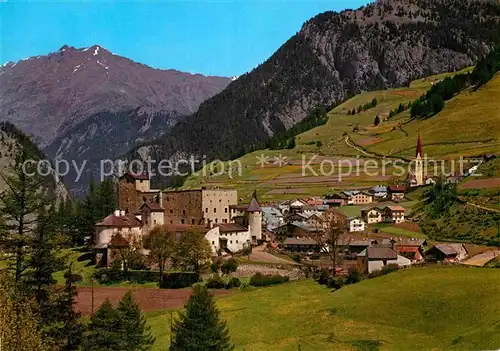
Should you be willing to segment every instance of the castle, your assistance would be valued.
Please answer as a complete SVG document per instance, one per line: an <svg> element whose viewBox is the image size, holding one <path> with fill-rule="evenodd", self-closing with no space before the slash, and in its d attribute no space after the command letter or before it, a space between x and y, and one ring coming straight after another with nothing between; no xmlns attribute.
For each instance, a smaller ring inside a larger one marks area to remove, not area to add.
<svg viewBox="0 0 500 351"><path fill-rule="evenodd" d="M237 190L227 189L205 189L165 191L151 189L149 177L145 175L128 173L120 177L118 184L119 209L96 224L95 243L95 249L100 252L103 266L109 264L109 252L108 247L117 233L129 240L147 235L154 226L163 226L174 232L188 232L193 231L205 233L205 238L210 242L213 254L218 254L222 251L237 252L243 250L246 246L255 244L262 239L262 211L254 192L249 205L238 205Z"/></svg>

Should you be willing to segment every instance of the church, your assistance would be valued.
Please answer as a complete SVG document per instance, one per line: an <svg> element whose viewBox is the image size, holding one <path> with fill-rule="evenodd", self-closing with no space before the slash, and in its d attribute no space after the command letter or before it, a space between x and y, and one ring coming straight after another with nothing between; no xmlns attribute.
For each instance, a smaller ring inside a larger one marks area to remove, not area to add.
<svg viewBox="0 0 500 351"><path fill-rule="evenodd" d="M424 171L422 145L420 135L418 135L416 151L414 162L414 172L409 172L405 182L407 186L412 187L425 185L426 183L424 179Z"/></svg>

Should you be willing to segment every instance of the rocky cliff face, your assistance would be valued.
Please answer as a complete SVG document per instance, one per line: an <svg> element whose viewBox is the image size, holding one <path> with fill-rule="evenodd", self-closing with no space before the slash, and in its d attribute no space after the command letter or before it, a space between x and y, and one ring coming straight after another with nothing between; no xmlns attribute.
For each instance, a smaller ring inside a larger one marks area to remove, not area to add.
<svg viewBox="0 0 500 351"><path fill-rule="evenodd" d="M46 157L30 139L28 136L23 133L12 124L8 122L0 122L0 194L7 186L6 182L16 162L16 158L21 148L24 148L34 161L47 159ZM53 172L44 178L43 187L43 191L46 191L49 198L54 198L59 199L68 197L69 193L63 181Z"/></svg>
<svg viewBox="0 0 500 351"><path fill-rule="evenodd" d="M230 78L210 77L171 70L158 70L116 55L97 45L88 48L78 49L64 45L58 52L43 56L34 57L14 63L8 63L0 68L0 120L10 121L32 137L51 158L63 158L80 163L88 159L89 168L95 168L95 160L113 158L134 147L136 143L146 139L150 140L167 131L185 115L191 114L197 110L201 102L221 91L230 83ZM74 189L74 179L67 178L68 185ZM88 182L88 175L81 181Z"/></svg>
<svg viewBox="0 0 500 351"><path fill-rule="evenodd" d="M219 94L203 103L197 112L179 123L170 131L149 146L149 154L157 159L174 159L193 155L200 157L227 159L236 156L264 143L272 135L282 132L304 118L312 108L333 106L354 94L364 91L402 86L419 77L456 70L473 64L476 59L490 50L493 44L500 36L500 4L496 1L422 0L385 0L354 10L347 10L341 13L327 12L319 15L305 23L301 30L287 42L268 60L251 72L240 77ZM134 151L129 154L130 158L140 156Z"/></svg>

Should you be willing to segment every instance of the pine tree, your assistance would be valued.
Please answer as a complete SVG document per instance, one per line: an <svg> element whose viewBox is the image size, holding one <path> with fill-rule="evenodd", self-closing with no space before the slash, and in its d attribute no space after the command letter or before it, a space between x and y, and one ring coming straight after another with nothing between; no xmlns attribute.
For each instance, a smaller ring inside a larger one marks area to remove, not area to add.
<svg viewBox="0 0 500 351"><path fill-rule="evenodd" d="M15 157L15 163L13 167L7 171L7 175L0 174L6 185L6 189L0 195L0 211L3 215L5 225L0 236L0 248L8 262L9 269L13 272L16 284L20 282L28 267L27 260L29 253L30 242L36 228L38 211L45 205L44 192L44 179L38 173L36 169L36 165L27 163L23 169L25 162L33 159L34 155L32 151L27 147L21 147Z"/></svg>
<svg viewBox="0 0 500 351"><path fill-rule="evenodd" d="M73 284L75 276L72 272L72 266L70 265L64 276L65 278L65 285L63 290L59 294L56 300L54 322L50 327L48 334L52 337L53 343L57 349L69 351L72 350L78 350L83 340L84 327L80 320L80 313L74 311L75 299L77 292L75 287Z"/></svg>
<svg viewBox="0 0 500 351"><path fill-rule="evenodd" d="M89 351L94 350L98 351L107 350L124 350L123 336L120 327L120 316L117 310L111 305L110 301L106 299L104 303L99 308L92 316L84 339L84 350Z"/></svg>
<svg viewBox="0 0 500 351"><path fill-rule="evenodd" d="M185 305L185 312L182 312L172 327L172 342L170 346L170 351L188 351L209 350L218 351L231 350L234 348L230 344L229 332L226 325L225 321L221 320L219 311L216 307L213 299L209 294L206 287L198 284L194 286L192 295Z"/></svg>
<svg viewBox="0 0 500 351"><path fill-rule="evenodd" d="M144 316L142 316L138 305L134 300L130 291L128 291L123 297L119 304L117 310L120 316L120 325L123 341L126 345L123 350L148 350L153 344L155 339L151 334L150 327L146 325L146 320Z"/></svg>
<svg viewBox="0 0 500 351"><path fill-rule="evenodd" d="M54 273L60 270L64 267L64 263L59 253L61 245L60 237L56 237L53 222L55 218L55 214L52 209L48 214L43 207L39 211L37 219L37 227L33 237L30 242L31 247L30 254L27 265L30 267L23 281L25 285L34 296L38 306L39 323L39 327L43 330L50 327L53 322L53 317L57 310L51 297L55 291L55 281L53 277Z"/></svg>
<svg viewBox="0 0 500 351"><path fill-rule="evenodd" d="M375 119L374 120L374 125L377 126L380 124L380 119L379 115L376 115Z"/></svg>

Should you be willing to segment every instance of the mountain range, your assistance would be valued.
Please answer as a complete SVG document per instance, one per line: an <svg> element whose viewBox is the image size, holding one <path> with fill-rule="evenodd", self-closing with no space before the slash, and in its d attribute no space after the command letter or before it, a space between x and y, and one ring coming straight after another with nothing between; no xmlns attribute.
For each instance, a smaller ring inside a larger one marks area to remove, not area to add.
<svg viewBox="0 0 500 351"><path fill-rule="evenodd" d="M230 159L262 146L272 136L281 133L306 117L312 109L320 107L331 107L360 92L405 86L417 78L444 72L454 71L473 64L479 57L490 51L500 36L500 5L498 1L418 0L384 0L353 10L322 13L306 22L297 34L292 37L265 62L249 73L241 76L220 93L201 104L198 111L177 124L170 131L148 145L144 145L129 154L129 159L147 155L157 160L164 159L174 160L192 155L198 158L216 159Z"/></svg>
<svg viewBox="0 0 500 351"><path fill-rule="evenodd" d="M181 119L197 110L201 102L221 91L232 81L228 77L210 77L171 70L155 69L114 54L98 45L80 49L64 45L57 52L5 64L0 69L0 120L10 121L29 135L51 158L62 158L79 162L87 159L90 166L83 180L85 184L96 166L95 160L116 158L129 150L137 143L156 137L167 131ZM66 180L74 192L87 186L76 186L69 175Z"/></svg>
<svg viewBox="0 0 500 351"><path fill-rule="evenodd" d="M457 70L471 65L481 56L489 52L500 36L500 4L494 0L381 0L355 10L322 13L311 19L267 60L250 72L233 81L229 78L194 75L173 70L157 70L111 53L100 46L78 49L65 45L55 53L4 65L0 70L0 120L8 120L31 135L50 157L91 161L84 180L95 176L100 158L116 158L125 154L128 159L151 157L156 161L186 158L229 159L254 149L263 147L269 138L282 133L302 120L315 108L335 106L357 93L403 86L420 77ZM85 184L70 184L73 193L85 188ZM161 180L163 186L169 180Z"/></svg>

